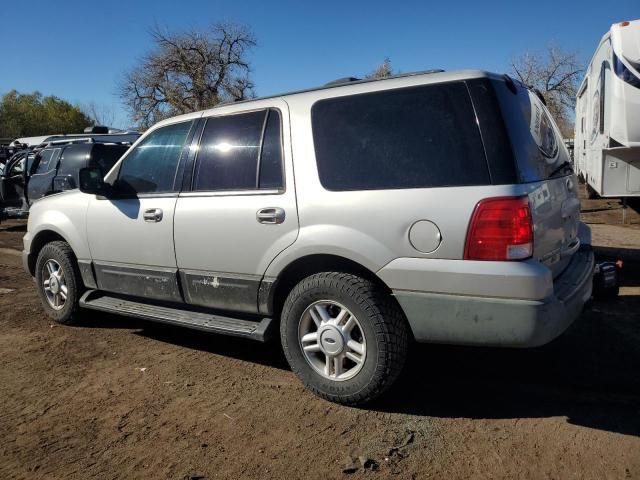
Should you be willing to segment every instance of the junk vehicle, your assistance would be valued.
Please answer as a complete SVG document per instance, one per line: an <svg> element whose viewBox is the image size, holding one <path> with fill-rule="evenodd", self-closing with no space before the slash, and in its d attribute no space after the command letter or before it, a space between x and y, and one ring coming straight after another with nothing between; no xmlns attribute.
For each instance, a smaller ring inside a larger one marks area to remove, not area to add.
<svg viewBox="0 0 640 480"><path fill-rule="evenodd" d="M100 167L108 171L140 135L102 135L95 137L77 137L49 140L35 147L21 150L8 160L3 171L0 175L0 216L18 218L27 216L31 205L37 200L52 193L77 188L79 169L86 167Z"/></svg>
<svg viewBox="0 0 640 480"><path fill-rule="evenodd" d="M327 400L352 405L368 402L390 387L404 366L410 341L484 346L533 347L552 341L576 319L591 296L594 265L589 228L581 222L577 180L559 130L537 95L507 76L477 71L431 71L375 80L333 82L322 88L229 104L164 120L150 128L109 171L94 166L79 170L78 189L48 196L32 204L22 257L25 270L33 276L46 314L59 323L75 322L79 309L92 309L261 341L278 340L293 371L309 389Z"/></svg>

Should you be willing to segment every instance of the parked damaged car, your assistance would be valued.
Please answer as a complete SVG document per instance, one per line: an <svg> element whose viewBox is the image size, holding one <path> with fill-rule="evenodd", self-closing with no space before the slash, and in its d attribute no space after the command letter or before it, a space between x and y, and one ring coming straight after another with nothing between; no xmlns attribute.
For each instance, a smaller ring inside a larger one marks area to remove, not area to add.
<svg viewBox="0 0 640 480"><path fill-rule="evenodd" d="M126 135L104 135L94 138L57 139L35 148L22 150L12 156L7 162L0 178L0 215L5 218L18 218L27 216L31 205L40 198L55 193L78 188L78 173L81 168L98 167L105 171L109 170L137 138L139 134L128 134Z"/></svg>

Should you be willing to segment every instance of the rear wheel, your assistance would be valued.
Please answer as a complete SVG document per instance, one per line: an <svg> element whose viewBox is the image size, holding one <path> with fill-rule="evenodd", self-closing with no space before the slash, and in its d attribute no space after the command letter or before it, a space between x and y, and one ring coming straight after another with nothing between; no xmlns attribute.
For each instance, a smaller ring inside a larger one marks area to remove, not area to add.
<svg viewBox="0 0 640 480"><path fill-rule="evenodd" d="M42 304L47 315L58 323L67 324L73 323L78 307L78 302L82 287L82 283L73 252L67 243L62 241L55 241L44 246L38 256L35 269L36 281Z"/></svg>
<svg viewBox="0 0 640 480"><path fill-rule="evenodd" d="M408 329L403 314L389 295L371 281L347 273L329 272L310 276L299 283L290 293L284 304L281 321L281 338L284 352L293 371L309 389L319 396L334 402L353 405L365 403L374 399L391 386L399 375L405 362L408 346Z"/></svg>

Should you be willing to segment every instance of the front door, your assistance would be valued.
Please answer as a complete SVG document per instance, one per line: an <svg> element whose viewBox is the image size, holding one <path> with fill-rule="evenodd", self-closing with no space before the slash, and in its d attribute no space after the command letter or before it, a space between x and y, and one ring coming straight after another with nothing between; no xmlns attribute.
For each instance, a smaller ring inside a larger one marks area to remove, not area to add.
<svg viewBox="0 0 640 480"><path fill-rule="evenodd" d="M269 263L283 250L294 242L298 231L298 219L288 133L288 118L286 103L273 100L264 109L207 118L194 166L191 192L181 192L176 205L174 236L177 262L186 300L191 304L236 311L256 313L258 309L258 290Z"/></svg>
<svg viewBox="0 0 640 480"><path fill-rule="evenodd" d="M87 214L87 234L98 286L101 290L146 298L178 302L182 300L178 286L173 236L174 211L182 179L177 177L181 158L186 157L194 122L188 121L168 125L153 130L122 159L112 191L105 197L97 197L91 200Z"/></svg>

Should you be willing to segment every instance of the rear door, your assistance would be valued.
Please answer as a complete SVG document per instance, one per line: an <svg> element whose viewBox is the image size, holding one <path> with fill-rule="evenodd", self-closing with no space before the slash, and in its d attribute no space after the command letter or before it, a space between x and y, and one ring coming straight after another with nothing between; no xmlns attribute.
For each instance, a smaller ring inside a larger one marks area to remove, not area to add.
<svg viewBox="0 0 640 480"><path fill-rule="evenodd" d="M549 267L555 277L561 273L579 247L577 235L580 218L580 205L577 180L571 166L570 157L558 128L547 109L534 93L517 85L515 93L507 87L504 81L495 81L494 85L502 108L515 156L520 183L527 184L529 188L529 197L534 224L534 249L533 256Z"/></svg>
<svg viewBox="0 0 640 480"><path fill-rule="evenodd" d="M29 178L27 186L27 199L29 203L41 198L52 191L53 179L56 174L61 148L48 148L37 153L34 162L34 171Z"/></svg>
<svg viewBox="0 0 640 480"><path fill-rule="evenodd" d="M260 110L207 118L193 169L193 178L189 191L183 191L177 201L175 216L175 246L182 287L187 301L191 304L237 311L258 312L258 290L268 265L281 251L294 242L298 231L298 220L289 141L289 127L286 103L278 99Z"/></svg>

